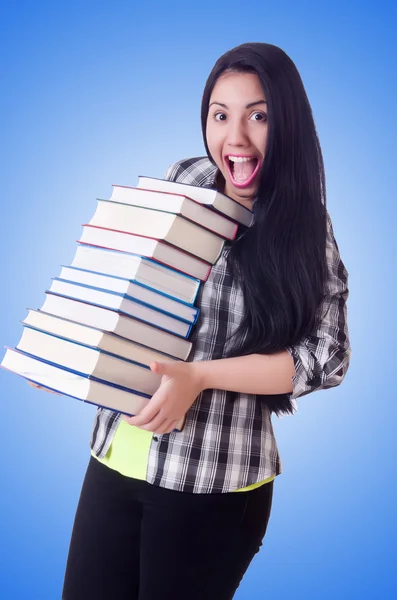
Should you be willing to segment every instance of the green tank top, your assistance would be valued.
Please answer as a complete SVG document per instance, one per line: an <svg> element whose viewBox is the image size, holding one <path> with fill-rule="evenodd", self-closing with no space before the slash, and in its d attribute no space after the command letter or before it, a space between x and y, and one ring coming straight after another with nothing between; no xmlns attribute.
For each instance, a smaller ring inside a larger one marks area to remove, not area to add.
<svg viewBox="0 0 397 600"><path fill-rule="evenodd" d="M153 433L130 425L121 419L109 449L105 457L99 458L91 451L92 456L109 467L128 477L142 480L146 480L146 472L149 452ZM273 480L276 476L274 475L266 479L236 490L233 490L237 492L252 490L260 486Z"/></svg>

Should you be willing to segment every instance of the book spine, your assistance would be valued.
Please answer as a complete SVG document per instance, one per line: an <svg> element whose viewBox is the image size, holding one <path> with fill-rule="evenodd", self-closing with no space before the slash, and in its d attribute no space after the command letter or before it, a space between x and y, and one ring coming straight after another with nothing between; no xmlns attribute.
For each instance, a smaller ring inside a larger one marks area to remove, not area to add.
<svg viewBox="0 0 397 600"><path fill-rule="evenodd" d="M186 339L188 337L188 333L186 334L179 334L173 330L162 327L152 322L138 317L127 312L119 308L115 308L93 302L94 301L83 300L70 296L54 292L50 290L46 290L45 293L75 301L81 302L87 305L93 306L115 312L126 317L131 318L156 328L157 329L170 333L182 339Z"/></svg>
<svg viewBox="0 0 397 600"><path fill-rule="evenodd" d="M53 280L64 282L84 288L92 289L92 290L113 295L114 296L128 300L156 311L157 312L176 319L185 323L195 323L197 320L197 312L200 310L197 308L194 309L194 315L193 320L186 319L177 314L166 311L157 306L146 302L131 295L103 288L61 278L55 277ZM154 289L155 293L158 292Z"/></svg>
<svg viewBox="0 0 397 600"><path fill-rule="evenodd" d="M179 334L173 330L165 328L153 323L153 322L142 319L136 316L131 315L123 310L120 309L116 311L119 314L127 317L136 319L138 321L149 325L155 328L168 333L172 334L181 339L187 339L192 326L191 324L186 323L186 325L189 325L188 329L186 334Z"/></svg>
<svg viewBox="0 0 397 600"><path fill-rule="evenodd" d="M194 255L172 245L163 240L156 240L159 244L168 245L172 247L172 248L190 256L196 260L206 265L207 270L203 277L196 277L190 272L183 271L183 270L157 259L154 261L162 266L170 268L176 271L180 274L202 281L206 281L209 275L211 267L210 263L201 259ZM84 246L89 246L95 248L100 248L106 250L110 250L122 252L127 254L131 254L135 256L140 256L136 254L122 250L118 250L97 244L88 243L80 240L76 240L77 243ZM128 233L115 230L108 230L110 231L114 231L128 235L136 235L134 234ZM152 240L155 238L147 238ZM90 225L90 227L96 227L91 225Z"/></svg>
<svg viewBox="0 0 397 600"><path fill-rule="evenodd" d="M36 312L46 315L68 322L77 324L83 327L90 329L94 329L108 336L115 337L121 340L129 342L144 349L149 350L153 350L152 347L130 339L113 332L104 330L90 325L86 325L77 321L49 313L40 309L26 309L29 310L33 310ZM160 350L155 350L155 352L166 357L171 358L175 360L183 360L171 354L164 352ZM32 326L24 323L24 320L19 322L24 326L30 327L33 329L39 329ZM135 317L127 317L133 319Z"/></svg>
<svg viewBox="0 0 397 600"><path fill-rule="evenodd" d="M117 354L104 349L97 346L93 346L89 344L73 339L48 331L39 328L28 324L23 324L26 328L34 330L56 338L62 340L87 348L91 349L101 354L108 355L131 364L141 367L147 370L151 370L149 366L139 362Z"/></svg>
<svg viewBox="0 0 397 600"><path fill-rule="evenodd" d="M122 281L127 281L136 285L154 292L162 296L170 299L189 307L193 307L195 301L191 302L185 301L169 293L163 291L148 284L143 283L134 277L130 279L93 270L73 266L61 265L61 267L76 270L82 272L86 272L103 276ZM197 289L195 293L194 300L196 297L198 292L200 281L182 273L177 274L198 282ZM78 283L74 281L65 279L58 277L60 278L52 278L73 283ZM176 271L169 267L162 267L174 272ZM103 288L96 288L102 290Z"/></svg>
<svg viewBox="0 0 397 600"><path fill-rule="evenodd" d="M81 377L102 383L120 390L128 392L133 393L142 397L150 399L151 396L140 391L107 381L74 369L69 368L57 363L25 351L23 351L17 348L12 348L12 350L41 362Z"/></svg>
<svg viewBox="0 0 397 600"><path fill-rule="evenodd" d="M110 200L117 204L122 204L139 208L143 208L159 212L172 214L183 217L190 222L218 236L228 240L234 240L237 233L238 226L234 220L223 214L218 211L215 212L225 221L234 224L234 229L231 236L227 236L217 229L213 229L201 222L186 216L183 212L182 206L177 210L173 210L151 206L148 206L140 204L135 204L132 202L123 202L120 200ZM169 196L177 197L185 199L195 204L205 210L212 212L211 206L207 206L190 197L185 196L181 194L151 190L144 188L130 188L133 189L137 189L141 191L152 193L165 194ZM126 186L115 186L118 187L128 187ZM104 200L97 198L97 200L105 201Z"/></svg>
<svg viewBox="0 0 397 600"><path fill-rule="evenodd" d="M193 302L188 302L176 297L169 293L167 293L152 287L137 280L129 280L133 283L156 293L164 297L189 307L193 309L194 318L197 319L197 315L199 311L199 308L193 306ZM196 297L199 290L196 290L194 299ZM172 315L175 313L166 313Z"/></svg>
<svg viewBox="0 0 397 600"><path fill-rule="evenodd" d="M211 212L215 212L234 225L234 229L232 235L228 236L224 234L218 230L211 229L210 227L192 219L185 215L181 213L179 216L213 234L223 239L233 241L236 237L238 229L238 224L234 221L225 215L223 215L217 211L212 211L212 207L207 207L197 202L195 203ZM189 198L192 202L196 202L194 200Z"/></svg>
<svg viewBox="0 0 397 600"><path fill-rule="evenodd" d="M200 280L197 278L191 276L186 273L178 271L177 270L177 274L189 279L190 279L198 284L200 284ZM145 256L138 255L136 255L141 257L143 261L156 265L158 264L156 260L151 259ZM167 265L162 266L162 269L163 268L170 271L175 271L175 269Z"/></svg>
<svg viewBox="0 0 397 600"><path fill-rule="evenodd" d="M29 382L31 382L45 390L49 390L56 393L85 403L97 407L101 407L109 410L109 407L105 405L96 403L87 400L62 391L58 388L51 387L40 382L36 379L27 376L12 370L0 364L0 368L24 379ZM127 413L119 409L116 410L121 414L125 414L128 416L134 416L136 413ZM179 429L175 429L172 431L180 431ZM14 349L9 348L13 351Z"/></svg>

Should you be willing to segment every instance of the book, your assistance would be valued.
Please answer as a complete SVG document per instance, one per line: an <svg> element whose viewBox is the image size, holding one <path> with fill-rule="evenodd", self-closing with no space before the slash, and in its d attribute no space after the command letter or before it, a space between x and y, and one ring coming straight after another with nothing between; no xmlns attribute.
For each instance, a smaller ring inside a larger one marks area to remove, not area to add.
<svg viewBox="0 0 397 600"><path fill-rule="evenodd" d="M180 216L161 211L132 206L99 199L95 213L88 224L94 226L101 227L164 241L212 264L216 262L220 255L224 245L224 239L195 224Z"/></svg>
<svg viewBox="0 0 397 600"><path fill-rule="evenodd" d="M214 189L202 187L155 178L143 176L139 176L137 188L142 189L180 194L192 199L201 204L211 207L230 218L248 227L253 224L254 216L253 212L228 196L219 192Z"/></svg>
<svg viewBox="0 0 397 600"><path fill-rule="evenodd" d="M84 225L82 234L78 242L82 244L144 256L150 258L163 264L202 281L206 281L209 275L211 268L210 264L159 240L144 237L108 229Z"/></svg>
<svg viewBox="0 0 397 600"><path fill-rule="evenodd" d="M120 313L140 320L182 337L187 338L190 332L192 325L170 316L160 311L146 306L124 295L114 292L98 290L75 282L64 281L54 278L50 287L47 291L65 297L86 302L102 307L118 311Z"/></svg>
<svg viewBox="0 0 397 600"><path fill-rule="evenodd" d="M71 264L73 267L123 278L134 281L180 301L193 305L199 290L200 280L181 273L169 267L164 266L155 261L142 256L84 245L78 245L76 252Z"/></svg>
<svg viewBox="0 0 397 600"><path fill-rule="evenodd" d="M28 309L28 314L22 322L25 327L29 327L43 331L71 341L79 342L80 344L99 349L113 355L125 358L140 365L150 367L152 362L175 362L177 359L121 337L116 334L103 331L103 330L78 323L53 315L37 310Z"/></svg>
<svg viewBox="0 0 397 600"><path fill-rule="evenodd" d="M127 298L132 299L143 304L156 309L164 313L192 324L196 322L200 309L176 300L127 279L95 273L85 270L63 266L57 279L80 284L100 290L116 292Z"/></svg>
<svg viewBox="0 0 397 600"><path fill-rule="evenodd" d="M39 385L62 394L99 406L106 408L131 416L139 414L149 401L147 397L84 377L41 361L14 349L8 349L1 363L1 367ZM185 419L184 417L177 426L175 430L182 430Z"/></svg>
<svg viewBox="0 0 397 600"><path fill-rule="evenodd" d="M188 197L181 194L166 192L161 192L125 186L113 185L113 191L110 200L115 202L173 213L182 216L215 233L221 236L231 240L235 239L238 230L238 226L234 221Z"/></svg>
<svg viewBox="0 0 397 600"><path fill-rule="evenodd" d="M60 366L83 376L106 382L112 383L136 393L142 393L150 396L154 394L161 382L161 376L151 371L149 367L138 365L126 359L113 356L98 349L82 345L77 342L58 337L50 333L44 332L31 328L24 328L21 338L16 349L56 366Z"/></svg>
<svg viewBox="0 0 397 600"><path fill-rule="evenodd" d="M40 311L105 331L110 333L114 333L122 337L157 351L162 352L176 358L186 360L190 352L192 345L190 341L157 328L136 319L121 314L116 311L46 292L46 298Z"/></svg>

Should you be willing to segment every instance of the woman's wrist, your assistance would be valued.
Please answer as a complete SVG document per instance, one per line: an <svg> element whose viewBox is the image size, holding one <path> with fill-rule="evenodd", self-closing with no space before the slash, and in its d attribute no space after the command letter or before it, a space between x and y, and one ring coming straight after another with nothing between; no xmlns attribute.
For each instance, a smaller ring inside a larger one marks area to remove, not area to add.
<svg viewBox="0 0 397 600"><path fill-rule="evenodd" d="M208 364L212 361L198 361L194 362L185 363L188 367L189 376L194 380L195 385L199 388L200 392L211 387L207 384Z"/></svg>

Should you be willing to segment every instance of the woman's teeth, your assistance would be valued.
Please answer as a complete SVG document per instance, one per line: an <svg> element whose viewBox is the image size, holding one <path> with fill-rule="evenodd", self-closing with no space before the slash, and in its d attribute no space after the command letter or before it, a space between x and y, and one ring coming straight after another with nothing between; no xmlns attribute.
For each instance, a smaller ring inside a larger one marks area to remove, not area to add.
<svg viewBox="0 0 397 600"><path fill-rule="evenodd" d="M252 157L242 157L228 156L229 160L233 162L247 162L255 159Z"/></svg>

